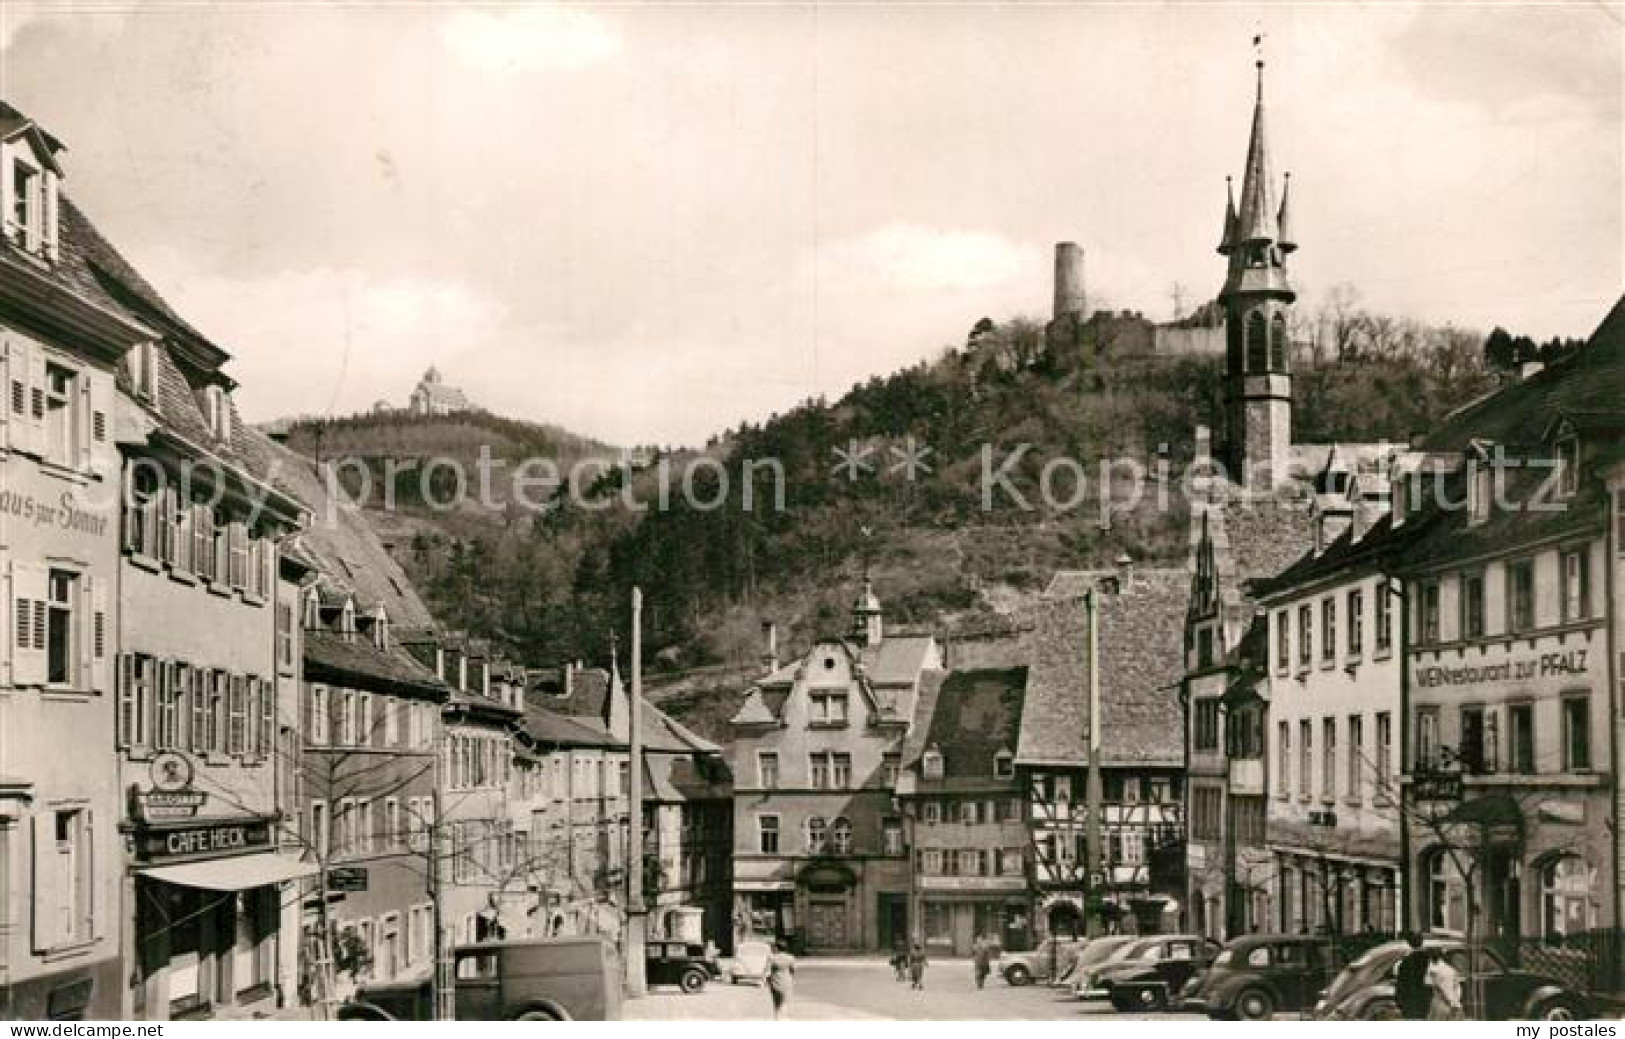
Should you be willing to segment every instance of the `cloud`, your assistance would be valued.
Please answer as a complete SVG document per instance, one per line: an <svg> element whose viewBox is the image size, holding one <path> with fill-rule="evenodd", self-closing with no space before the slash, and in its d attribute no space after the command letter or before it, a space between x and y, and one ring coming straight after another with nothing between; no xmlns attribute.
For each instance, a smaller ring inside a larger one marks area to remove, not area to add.
<svg viewBox="0 0 1625 1039"><path fill-rule="evenodd" d="M831 270L860 283L882 282L904 290L932 292L986 289L1010 283L1026 275L1033 265L1030 251L997 234L981 231L935 228L905 223L892 223L820 250L818 261L821 270Z"/></svg>
<svg viewBox="0 0 1625 1039"><path fill-rule="evenodd" d="M622 39L613 27L596 15L582 9L541 5L491 9L460 7L448 12L440 28L441 37L454 55L466 63L485 70L512 71L524 69L569 71L586 67L615 56L622 48Z"/></svg>

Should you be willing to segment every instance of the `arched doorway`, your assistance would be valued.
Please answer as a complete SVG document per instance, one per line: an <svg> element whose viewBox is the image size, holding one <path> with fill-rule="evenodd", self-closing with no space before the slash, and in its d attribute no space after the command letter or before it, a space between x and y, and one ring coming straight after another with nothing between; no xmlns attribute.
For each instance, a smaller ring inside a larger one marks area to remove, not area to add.
<svg viewBox="0 0 1625 1039"><path fill-rule="evenodd" d="M1050 936L1058 938L1078 938L1084 936L1085 928L1081 911L1077 905L1070 901L1058 901L1049 907L1046 919Z"/></svg>

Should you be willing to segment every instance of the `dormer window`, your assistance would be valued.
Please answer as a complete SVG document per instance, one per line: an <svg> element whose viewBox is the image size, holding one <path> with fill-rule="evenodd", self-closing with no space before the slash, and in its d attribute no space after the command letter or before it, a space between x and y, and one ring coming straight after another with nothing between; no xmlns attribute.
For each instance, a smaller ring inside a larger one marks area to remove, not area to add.
<svg viewBox="0 0 1625 1039"><path fill-rule="evenodd" d="M375 619L373 627L373 639L375 647L382 651L388 651L390 646L389 627L389 621L387 615L380 609L375 615Z"/></svg>
<svg viewBox="0 0 1625 1039"><path fill-rule="evenodd" d="M313 588L305 597L304 601L302 625L307 630L316 629L320 624L320 611L319 594Z"/></svg>
<svg viewBox="0 0 1625 1039"><path fill-rule="evenodd" d="M1003 779L1014 778L1013 755L1007 750L1002 749L995 754L994 763L994 773L996 778Z"/></svg>
<svg viewBox="0 0 1625 1039"><path fill-rule="evenodd" d="M1475 525L1483 522L1489 518L1494 497L1493 466L1485 460L1475 460L1469 463L1467 481L1467 501L1470 523Z"/></svg>
<svg viewBox="0 0 1625 1039"><path fill-rule="evenodd" d="M213 384L205 388L205 416L211 433L216 439L223 440L228 438L230 431L230 407L224 387L217 384Z"/></svg>
<svg viewBox="0 0 1625 1039"><path fill-rule="evenodd" d="M128 354L128 366L133 391L138 398L149 401L154 397L156 381L156 344L149 340L136 345Z"/></svg>
<svg viewBox="0 0 1625 1039"><path fill-rule="evenodd" d="M12 184L12 209L9 222L9 236L15 244L32 252L34 248L29 242L38 240L43 207L42 177L40 171L22 158L18 158L13 161Z"/></svg>
<svg viewBox="0 0 1625 1039"><path fill-rule="evenodd" d="M353 602L346 600L340 612L339 625L340 634L347 639L353 636L356 631L356 622L355 611Z"/></svg>
<svg viewBox="0 0 1625 1039"><path fill-rule="evenodd" d="M925 751L922 757L922 766L924 777L928 779L939 780L943 777L943 757L939 749L934 745Z"/></svg>
<svg viewBox="0 0 1625 1039"><path fill-rule="evenodd" d="M1580 468L1580 447L1578 438L1571 434L1560 438L1555 445L1559 469L1558 480L1559 492L1565 496L1570 496L1578 492Z"/></svg>

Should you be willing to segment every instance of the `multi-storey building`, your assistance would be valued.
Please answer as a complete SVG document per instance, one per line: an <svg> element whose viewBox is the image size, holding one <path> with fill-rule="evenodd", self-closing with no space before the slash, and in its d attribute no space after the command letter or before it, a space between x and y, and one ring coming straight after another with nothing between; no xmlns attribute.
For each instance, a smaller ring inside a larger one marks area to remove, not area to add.
<svg viewBox="0 0 1625 1039"><path fill-rule="evenodd" d="M149 320L165 327L165 335L127 356L115 426L125 465L116 738L121 757L121 785L129 790L127 910L132 1014L149 1019L253 1014L275 1006L291 995L279 990L283 961L297 952L297 935L285 933L283 907L295 879L313 868L275 853L277 775L278 597L289 587L279 579L278 544L299 523L301 505L274 485L268 445L243 426L231 402L222 352L152 298Z"/></svg>
<svg viewBox="0 0 1625 1039"><path fill-rule="evenodd" d="M1335 448L1314 490L1315 545L1312 551L1277 577L1255 584L1266 645L1258 647L1264 670L1269 717L1263 759L1270 763L1266 840L1276 862L1274 926L1279 930L1355 934L1393 934L1399 926L1398 906L1403 860L1400 839L1398 732L1400 673L1396 618L1399 590L1390 576L1393 541L1383 538L1389 478L1385 462L1354 473ZM1246 800L1232 788L1232 818Z"/></svg>
<svg viewBox="0 0 1625 1039"><path fill-rule="evenodd" d="M1184 570L1136 570L1125 564L1116 570L1063 572L1055 577L1037 614L1030 673L1014 761L1028 800L1039 932L1073 936L1128 920L1144 932L1172 923L1162 917L1177 909L1184 891L1182 747L1178 692L1183 669L1179 621L1185 607L1187 577ZM1091 773L1097 771L1100 789L1090 794ZM1092 797L1101 803L1098 816L1088 811Z"/></svg>
<svg viewBox="0 0 1625 1039"><path fill-rule="evenodd" d="M1609 618L1618 611L1618 545L1610 545L1608 473L1619 465L1625 409L1618 391L1625 359L1625 305L1616 305L1583 350L1450 416L1421 443L1433 470L1395 482L1392 536L1398 539L1409 623L1404 656L1406 808L1415 924L1471 931L1526 951L1530 944L1561 944L1582 932L1619 927L1614 739L1619 677Z"/></svg>
<svg viewBox="0 0 1625 1039"><path fill-rule="evenodd" d="M115 369L123 356L159 334L113 295L115 282L98 279L91 264L105 246L62 190L61 143L28 118L0 102L0 382L7 388L0 421L0 582L6 590L4 635L0 640L0 1017L30 1019L122 1016L120 790L118 761L112 753L115 686L112 664L117 613L120 466L114 439Z"/></svg>
<svg viewBox="0 0 1625 1039"><path fill-rule="evenodd" d="M902 820L894 799L904 739L913 718L922 675L942 669L941 651L934 637L887 634L878 600L866 583L854 609L850 636L821 638L800 658L776 668L751 687L731 723L734 794L734 890L739 929L784 938L809 949L889 949L912 933L908 912L911 869L901 840Z"/></svg>
<svg viewBox="0 0 1625 1039"><path fill-rule="evenodd" d="M1003 948L1017 950L1032 947L1032 908L1025 792L1014 767L1028 671L1025 667L928 673L922 682L912 728L905 745L898 791L912 851L914 914L928 952L968 955L977 939L998 941ZM906 834L893 830L891 839L901 842Z"/></svg>

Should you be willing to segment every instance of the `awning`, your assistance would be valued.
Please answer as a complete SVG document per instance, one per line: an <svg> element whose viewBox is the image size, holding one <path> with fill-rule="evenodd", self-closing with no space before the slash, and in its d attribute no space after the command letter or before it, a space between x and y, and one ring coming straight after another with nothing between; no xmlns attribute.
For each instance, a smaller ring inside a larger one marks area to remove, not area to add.
<svg viewBox="0 0 1625 1039"><path fill-rule="evenodd" d="M312 863L305 863L269 852L198 861L179 864L147 867L137 870L142 876L176 885L215 891L239 891L314 875L319 872L319 865Z"/></svg>

